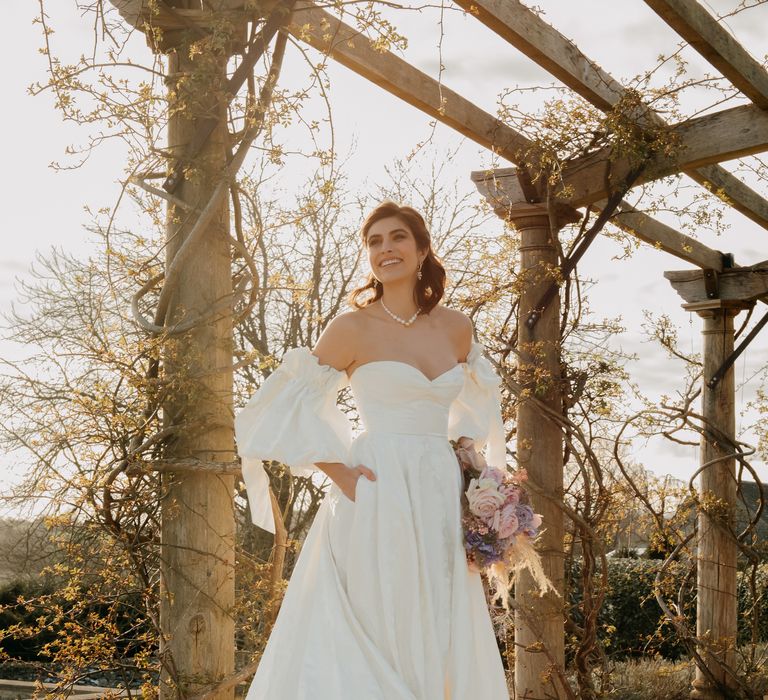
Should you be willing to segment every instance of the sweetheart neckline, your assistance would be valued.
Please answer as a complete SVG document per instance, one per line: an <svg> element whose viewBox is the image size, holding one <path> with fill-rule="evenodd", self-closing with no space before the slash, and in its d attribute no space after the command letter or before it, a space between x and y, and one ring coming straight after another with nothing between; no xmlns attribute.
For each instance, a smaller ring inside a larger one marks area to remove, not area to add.
<svg viewBox="0 0 768 700"><path fill-rule="evenodd" d="M369 365L386 363L402 365L410 368L423 377L428 383L432 384L436 382L441 378L457 368L462 368L469 363L465 362L459 362L452 367L436 376L435 378L431 379L421 370L417 367L407 362L396 360L388 360L373 360L359 365L348 379L351 383L352 378L356 375L359 370Z"/></svg>

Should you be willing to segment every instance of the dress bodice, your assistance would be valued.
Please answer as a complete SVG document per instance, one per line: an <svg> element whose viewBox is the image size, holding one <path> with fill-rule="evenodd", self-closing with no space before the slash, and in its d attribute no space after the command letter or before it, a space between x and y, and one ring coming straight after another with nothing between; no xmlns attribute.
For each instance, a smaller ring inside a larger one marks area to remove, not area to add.
<svg viewBox="0 0 768 700"><path fill-rule="evenodd" d="M268 376L235 418L236 441L242 464L242 474L249 498L253 523L274 533L268 477L261 462L267 459L276 460L288 466L295 476L310 476L319 462L347 462L353 438L351 422L337 404L337 392L347 385L351 387L362 423L368 432L388 432L441 436L451 440L466 436L474 439L478 450L485 449L488 464L503 465L506 459L504 426L501 413L500 379L478 342L473 341L467 359L431 380L415 366L396 360L377 360L359 365L349 378L345 371L321 363L306 345L286 350L279 366Z"/></svg>
<svg viewBox="0 0 768 700"><path fill-rule="evenodd" d="M431 380L418 368L402 361L379 360L365 363L354 370L349 382L361 420L368 432L387 432L443 436L447 437L451 404L461 391L465 380L464 371L466 363L460 363Z"/></svg>

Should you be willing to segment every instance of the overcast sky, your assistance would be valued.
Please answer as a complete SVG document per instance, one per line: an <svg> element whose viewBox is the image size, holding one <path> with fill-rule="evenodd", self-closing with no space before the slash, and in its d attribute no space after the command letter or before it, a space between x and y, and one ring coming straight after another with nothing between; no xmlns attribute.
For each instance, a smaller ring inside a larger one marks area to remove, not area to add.
<svg viewBox="0 0 768 700"><path fill-rule="evenodd" d="M28 96L28 85L45 79L45 58L37 52L41 44L40 28L32 24L38 4L25 0L5 0L0 46L5 74L3 120L6 160L2 181L5 244L0 267L0 309L8 309L14 295L14 278L25 278L36 251L46 251L53 245L86 255L91 244L83 228L90 218L83 210L86 204L94 208L113 205L123 169L115 162L120 153L109 146L99 149L81 169L56 173L48 166L52 160L66 161L64 150L70 144L86 141L87 130L63 122L52 106L52 95ZM597 317L620 317L628 331L615 339L615 345L640 357L629 367L634 379L651 399L674 391L679 385L682 367L642 339L643 310L669 314L678 329L681 346L688 351L699 351L701 319L680 309L680 300L662 275L663 270L690 269L687 263L645 246L627 261L611 259L621 252L616 244L600 236L580 265L581 274L596 280L589 302ZM331 97L338 153L351 153L345 168L352 183L383 180L383 168L430 134L429 118L339 65L331 65ZM655 65L658 54L673 52L680 39L640 0L609 2L605 0L541 0L536 4L547 20L620 81L627 81ZM499 94L506 88L553 84L551 77L472 18L454 11L445 11L442 47L443 83L494 114ZM436 78L439 65L439 9L391 15L410 42L402 57ZM768 258L768 233L734 211L727 214L728 231L719 236L705 231L695 235L707 245L733 254L742 266ZM93 39L91 20L74 11L74 0L49 1L55 51L69 61L90 50ZM686 479L698 466L698 448L673 447L669 442L654 441L646 445L636 443L635 459L654 471ZM449 166L455 177L469 183L469 172L489 165L488 153L438 124L432 140L434 149L460 148ZM768 365L768 331L764 330L735 365L738 406L745 407L760 384L759 369ZM758 60L764 61L764 38L768 29L768 6L762 4L729 20L727 26ZM307 68L296 50L288 50L282 83L301 85ZM755 441L748 429L757 416L748 411L736 416L743 440ZM687 49L683 53L693 74L712 72L696 54ZM521 108L535 110L541 105L544 93L525 93L520 96ZM128 47L135 61L147 60L149 53L140 35ZM700 108L711 95L691 95L685 107L692 112ZM714 12L723 13L738 3L724 0L705 4ZM0 353L12 357L18 350L1 344ZM766 466L756 461L762 479L768 479ZM676 227L680 223L660 215L666 222ZM756 188L768 197L764 184ZM322 114L320 104L310 108Z"/></svg>

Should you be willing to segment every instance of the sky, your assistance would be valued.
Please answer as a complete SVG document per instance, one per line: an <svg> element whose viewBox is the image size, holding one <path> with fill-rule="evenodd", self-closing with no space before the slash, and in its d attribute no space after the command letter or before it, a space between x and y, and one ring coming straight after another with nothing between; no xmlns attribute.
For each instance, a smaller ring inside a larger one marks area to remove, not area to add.
<svg viewBox="0 0 768 700"><path fill-rule="evenodd" d="M92 243L84 228L91 219L85 208L113 205L119 189L121 152L109 144L97 150L81 168L57 172L48 166L53 161L67 162L66 147L87 140L88 130L63 121L54 108L51 94L29 96L28 86L45 78L45 58L37 51L42 43L39 26L32 24L38 4L23 0L5 0L0 45L5 70L3 132L12 135L5 144L7 167L2 170L3 214L6 239L0 266L0 312L8 309L16 296L15 280L26 279L36 254L56 245L72 253L87 255ZM627 331L612 340L616 347L639 357L627 367L644 393L654 400L675 390L682 374L681 364L643 339L644 311L668 314L678 331L682 349L699 352L701 320L680 307L681 300L661 274L666 270L691 269L689 264L644 245L628 260L616 260L621 251L613 241L599 236L579 266L582 275L596 281L589 298L595 317L620 318ZM435 78L443 61L443 83L494 115L500 93L507 88L554 85L553 78L470 16L451 10L446 2L441 42L438 9L388 15L410 40L402 57ZM429 117L333 62L329 70L337 152L348 156L345 167L351 184L381 181L385 166L409 153L415 144L432 134ZM574 41L591 58L623 83L656 64L657 55L674 51L680 40L641 0L610 2L603 0L541 0L537 5L544 19ZM768 233L734 211L726 214L727 232L696 231L695 236L710 247L733 253L738 264L753 264L768 257ZM94 38L91 20L75 10L74 0L47 2L55 34L51 38L55 51L69 61L90 50ZM653 471L686 480L698 465L698 448L675 446L661 439L635 444L634 459ZM446 170L473 192L468 173L489 166L489 155L480 147L438 124L431 137L434 149L458 149ZM745 408L760 384L760 369L768 365L768 331L764 330L736 363L737 407ZM768 20L768 5L762 4L728 20L727 26L756 59L764 61L764 38ZM307 68L299 52L289 47L281 80L286 85L301 85ZM756 417L752 411L737 412L737 429L743 440L755 442L749 427ZM520 108L533 111L541 107L547 91L519 93ZM689 48L681 52L694 76L712 70ZM135 35L126 49L137 62L150 56L141 36ZM712 95L691 94L684 108L692 112L701 108ZM705 3L715 13L724 13L738 3L727 0ZM20 349L1 343L0 356L17 357ZM768 480L767 466L755 460L761 479ZM4 471L8 481L18 478L11 463ZM298 171L287 174L298 182L306 173ZM662 214L657 217L674 226L680 223ZM320 103L308 107L322 117ZM768 197L764 183L756 189ZM758 306L753 322L764 313ZM733 171L737 163L725 163Z"/></svg>

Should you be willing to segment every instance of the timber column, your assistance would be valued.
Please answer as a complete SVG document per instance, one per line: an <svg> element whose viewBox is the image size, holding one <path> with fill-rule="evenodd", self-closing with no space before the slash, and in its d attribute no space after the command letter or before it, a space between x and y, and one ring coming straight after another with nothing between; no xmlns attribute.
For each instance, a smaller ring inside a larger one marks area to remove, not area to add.
<svg viewBox="0 0 768 700"><path fill-rule="evenodd" d="M544 309L536 308L545 292L558 279L559 269L555 241L558 231L551 228L549 212L544 204L513 203L507 210L507 218L520 234L520 297L518 323L518 380L522 389L517 411L517 455L519 466L526 469L531 484L544 492L546 497L531 494L534 510L542 515L544 531L538 544L545 573L562 596L564 587L564 514L558 505L563 499L563 441L560 426L543 416L538 406L525 398L532 397L544 403L558 415L562 415L562 388L560 378L560 294L556 294ZM550 593L541 598L529 573L525 570L517 579L515 586L515 698L528 700L567 697L556 668L564 669L564 620L562 599Z"/></svg>
<svg viewBox="0 0 768 700"><path fill-rule="evenodd" d="M705 431L700 440L700 464L697 556L697 638L704 642L698 649L706 666L706 672L697 666L691 697L697 700L721 700L728 697L726 689L736 687L726 668L734 669L736 660L735 648L737 635L737 547L733 534L737 488L735 473L735 458L726 456L734 452L732 442L735 438L735 398L733 365L729 368L718 382L710 386L711 378L734 350L734 318L745 306L743 302L715 299L711 301L684 304L683 309L696 311L703 320L703 357L702 414L705 421Z"/></svg>
<svg viewBox="0 0 768 700"><path fill-rule="evenodd" d="M227 158L226 98L224 92L228 54L204 35L188 37L168 49L168 136L171 170L180 162L172 195L185 205L168 207L166 249L166 284L174 288L165 319L166 325L198 319L193 328L168 340L164 356L165 374L170 383L170 395L163 407L165 423L176 427L164 454L170 466L178 459L199 463L195 471L163 471L162 476L162 512L160 588L161 664L160 699L167 700L199 694L234 671L234 504L234 475L215 473L215 463L235 460L232 397L232 294L228 204L225 196L200 235L187 248L177 276L172 272L178 251L185 247L201 210L206 206L224 171ZM234 687L211 695L212 700L230 700L234 695ZM206 121L213 129L206 139L198 135ZM198 42L196 50L191 46L193 37Z"/></svg>
<svg viewBox="0 0 768 700"><path fill-rule="evenodd" d="M733 363L768 320L768 314L750 331L734 354L734 318L740 311L752 308L757 300L768 296L768 260L749 267L735 266L732 255L723 253L721 266L717 268L664 272L664 276L686 303L682 305L686 311L695 311L703 320L703 370L701 414L705 423L700 440L700 460L697 556L697 640L702 666L697 665L696 676L692 684L691 698L698 700L724 700L733 696L736 684L731 676L736 661L737 621L737 544L733 533L737 490L734 453L735 429L735 399Z"/></svg>

